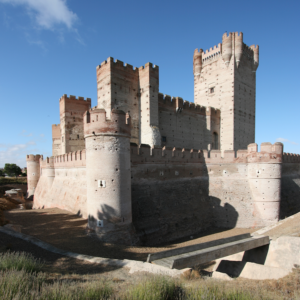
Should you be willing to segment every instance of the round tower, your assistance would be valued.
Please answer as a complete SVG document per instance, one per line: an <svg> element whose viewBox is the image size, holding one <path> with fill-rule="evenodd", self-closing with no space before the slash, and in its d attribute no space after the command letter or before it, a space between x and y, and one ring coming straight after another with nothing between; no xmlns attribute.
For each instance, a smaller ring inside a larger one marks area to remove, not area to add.
<svg viewBox="0 0 300 300"><path fill-rule="evenodd" d="M254 46L256 45L251 45L250 47L253 51L253 56L254 64L255 72L259 64L259 47L258 45Z"/></svg>
<svg viewBox="0 0 300 300"><path fill-rule="evenodd" d="M28 198L34 195L34 192L37 186L40 176L40 158L43 156L39 155L32 155L32 154L26 156L27 168L27 188L28 186L27 192L27 196Z"/></svg>
<svg viewBox="0 0 300 300"><path fill-rule="evenodd" d="M131 226L132 222L131 193L131 177L130 144L131 129L129 117L127 122L125 112L120 110L112 109L110 120L106 120L106 114L105 110L96 108L88 111L84 115L84 131L86 147L86 167L87 189L87 203L88 227L94 230L101 239L108 242L116 242L126 244L132 244Z"/></svg>
<svg viewBox="0 0 300 300"><path fill-rule="evenodd" d="M283 145L282 143L276 143L273 145L270 143L261 143L261 152L252 152L251 147L254 145L257 150L257 144L250 144L248 147L248 175L250 187L252 192L254 209L254 216L260 219L261 225L266 226L274 223L279 220L281 193L281 173L282 167Z"/></svg>
<svg viewBox="0 0 300 300"><path fill-rule="evenodd" d="M193 65L194 75L199 75L201 73L202 67L202 55L203 51L201 48L199 52L198 49L195 49L193 59Z"/></svg>
<svg viewBox="0 0 300 300"><path fill-rule="evenodd" d="M227 37L227 33L224 33L222 37L222 57L226 65L228 66L229 63L232 55L232 33L229 33Z"/></svg>
<svg viewBox="0 0 300 300"><path fill-rule="evenodd" d="M237 32L236 31L234 35L236 37L234 38L235 44L235 58L237 66L238 67L242 56L243 50L243 34L241 31L240 34Z"/></svg>

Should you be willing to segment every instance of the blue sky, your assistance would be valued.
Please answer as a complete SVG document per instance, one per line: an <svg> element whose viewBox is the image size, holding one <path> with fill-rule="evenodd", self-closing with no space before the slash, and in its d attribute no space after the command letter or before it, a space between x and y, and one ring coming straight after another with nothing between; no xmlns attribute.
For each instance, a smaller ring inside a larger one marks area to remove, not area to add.
<svg viewBox="0 0 300 300"><path fill-rule="evenodd" d="M221 42L223 32L242 31L244 35L244 42L249 45L256 44L260 45L260 64L257 72L256 135L256 143L284 141L284 152L300 153L299 123L300 99L299 93L300 47L300 1L249 1L162 1L149 1L51 0L0 0L0 107L1 115L0 138L0 168L6 163L17 163L22 167L26 165L25 155L30 153L51 156L51 125L59 123L59 98L64 94L88 97L92 98L92 105L96 106L96 66L110 56L138 67L148 62L152 62L160 67L160 92L174 96L179 96L188 101L193 101L193 52L195 48L207 49Z"/></svg>

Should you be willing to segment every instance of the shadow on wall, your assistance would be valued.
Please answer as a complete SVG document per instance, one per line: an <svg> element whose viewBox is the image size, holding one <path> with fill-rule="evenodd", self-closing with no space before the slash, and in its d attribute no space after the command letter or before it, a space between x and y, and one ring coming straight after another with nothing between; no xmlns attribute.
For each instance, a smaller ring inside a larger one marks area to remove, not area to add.
<svg viewBox="0 0 300 300"><path fill-rule="evenodd" d="M219 232L235 227L238 219L238 214L234 207L227 202L223 207L220 199L209 195L209 178L206 164L203 158L203 163L199 164L187 163L173 163L163 164L145 163L137 165L132 164L132 201L133 223L142 244L149 245L157 245L197 234L217 226L222 227L214 231ZM160 176L162 169L164 176ZM179 173L179 177L173 175Z"/></svg>
<svg viewBox="0 0 300 300"><path fill-rule="evenodd" d="M90 215L88 217L88 227L93 230L98 239L104 242L111 243L115 243L121 245L135 245L139 244L139 240L137 236L133 225L123 218L115 217L120 213L112 207L103 203L99 208L97 214L97 219Z"/></svg>
<svg viewBox="0 0 300 300"><path fill-rule="evenodd" d="M280 219L283 219L291 216L299 212L300 212L300 176L296 174L292 174L288 176L283 176L281 182L281 192L280 213Z"/></svg>

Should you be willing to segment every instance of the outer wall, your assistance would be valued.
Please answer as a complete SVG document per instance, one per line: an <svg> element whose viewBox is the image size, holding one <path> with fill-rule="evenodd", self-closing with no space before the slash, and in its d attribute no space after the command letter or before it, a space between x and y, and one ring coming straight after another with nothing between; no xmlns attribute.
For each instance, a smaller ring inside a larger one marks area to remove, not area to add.
<svg viewBox="0 0 300 300"><path fill-rule="evenodd" d="M282 164L282 177L281 181L282 185L281 190L281 197L280 218L282 219L290 216L300 211L300 163L292 162L290 163L286 162Z"/></svg>
<svg viewBox="0 0 300 300"><path fill-rule="evenodd" d="M252 195L247 178L247 164L207 164L203 163L195 164L190 163L162 164L149 163L147 164L132 164L132 194L133 222L142 242L149 244L155 244L165 241L172 240L200 232L211 227L232 228L236 227L247 228L254 226L261 227L265 225L259 214L255 214Z"/></svg>
<svg viewBox="0 0 300 300"><path fill-rule="evenodd" d="M86 184L86 170L85 166L80 168L56 168L54 180L51 186L49 186L50 181L49 177L49 173L47 169L43 167L39 182L35 192L34 201L34 208L51 208L56 207L70 211L83 217L83 218L87 218L86 200L87 200L86 191L87 193Z"/></svg>

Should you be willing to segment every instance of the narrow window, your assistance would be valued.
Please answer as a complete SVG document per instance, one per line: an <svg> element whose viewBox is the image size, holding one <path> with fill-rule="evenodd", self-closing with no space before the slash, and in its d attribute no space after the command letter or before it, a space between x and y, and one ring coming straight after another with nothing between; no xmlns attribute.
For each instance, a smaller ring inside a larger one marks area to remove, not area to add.
<svg viewBox="0 0 300 300"><path fill-rule="evenodd" d="M211 94L214 93L214 87L210 88L209 90Z"/></svg>
<svg viewBox="0 0 300 300"><path fill-rule="evenodd" d="M218 142L218 135L215 131L213 134L213 149L218 150L219 147Z"/></svg>
<svg viewBox="0 0 300 300"><path fill-rule="evenodd" d="M166 142L166 136L162 136L162 142Z"/></svg>

